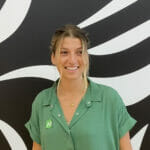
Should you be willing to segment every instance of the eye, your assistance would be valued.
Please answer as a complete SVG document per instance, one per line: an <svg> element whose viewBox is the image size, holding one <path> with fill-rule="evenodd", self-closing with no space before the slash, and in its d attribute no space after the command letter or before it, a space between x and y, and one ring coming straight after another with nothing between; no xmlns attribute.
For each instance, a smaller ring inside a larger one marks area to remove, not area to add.
<svg viewBox="0 0 150 150"><path fill-rule="evenodd" d="M64 50L61 50L60 54L64 56L68 54L68 51Z"/></svg>
<svg viewBox="0 0 150 150"><path fill-rule="evenodd" d="M78 56L82 55L83 51L82 50L78 50L77 53L77 55L80 55Z"/></svg>

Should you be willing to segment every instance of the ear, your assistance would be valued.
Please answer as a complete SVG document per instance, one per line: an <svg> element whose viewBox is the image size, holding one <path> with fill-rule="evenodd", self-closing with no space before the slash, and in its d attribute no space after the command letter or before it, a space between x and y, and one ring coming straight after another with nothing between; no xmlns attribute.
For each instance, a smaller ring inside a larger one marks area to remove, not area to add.
<svg viewBox="0 0 150 150"><path fill-rule="evenodd" d="M53 65L56 65L56 58L54 54L52 52L51 57L51 61Z"/></svg>

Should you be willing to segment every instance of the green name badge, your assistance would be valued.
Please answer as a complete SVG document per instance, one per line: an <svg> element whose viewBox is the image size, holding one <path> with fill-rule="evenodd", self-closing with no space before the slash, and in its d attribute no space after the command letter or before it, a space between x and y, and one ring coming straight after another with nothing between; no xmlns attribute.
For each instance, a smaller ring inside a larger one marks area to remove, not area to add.
<svg viewBox="0 0 150 150"><path fill-rule="evenodd" d="M50 119L46 121L46 127L47 129L52 127L52 119L51 121Z"/></svg>

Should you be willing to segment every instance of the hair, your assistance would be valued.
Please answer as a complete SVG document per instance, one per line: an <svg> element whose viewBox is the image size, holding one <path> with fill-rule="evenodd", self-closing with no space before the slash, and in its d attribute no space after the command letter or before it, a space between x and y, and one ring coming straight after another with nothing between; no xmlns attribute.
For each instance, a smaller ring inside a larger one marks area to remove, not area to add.
<svg viewBox="0 0 150 150"><path fill-rule="evenodd" d="M87 88L87 81L87 77L89 70L89 56L87 51L88 47L89 49L90 43L88 36L88 33L81 29L75 25L71 24L67 24L56 30L52 37L50 46L51 54L53 54L55 56L57 50L60 51L60 47L61 43L65 37L69 37L76 38L80 39L82 44L82 55L85 65L85 69L83 73L83 78L85 82L85 86L86 86L85 88ZM60 75L61 77L61 72Z"/></svg>

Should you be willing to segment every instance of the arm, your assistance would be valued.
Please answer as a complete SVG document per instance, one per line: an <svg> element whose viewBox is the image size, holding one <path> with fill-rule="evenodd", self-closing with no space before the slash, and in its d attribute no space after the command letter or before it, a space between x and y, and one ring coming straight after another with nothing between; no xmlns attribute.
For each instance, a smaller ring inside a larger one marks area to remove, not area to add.
<svg viewBox="0 0 150 150"><path fill-rule="evenodd" d="M131 146L129 133L128 131L120 140L120 150L132 150L132 146Z"/></svg>
<svg viewBox="0 0 150 150"><path fill-rule="evenodd" d="M42 150L40 145L35 142L33 142L33 145L32 150Z"/></svg>

